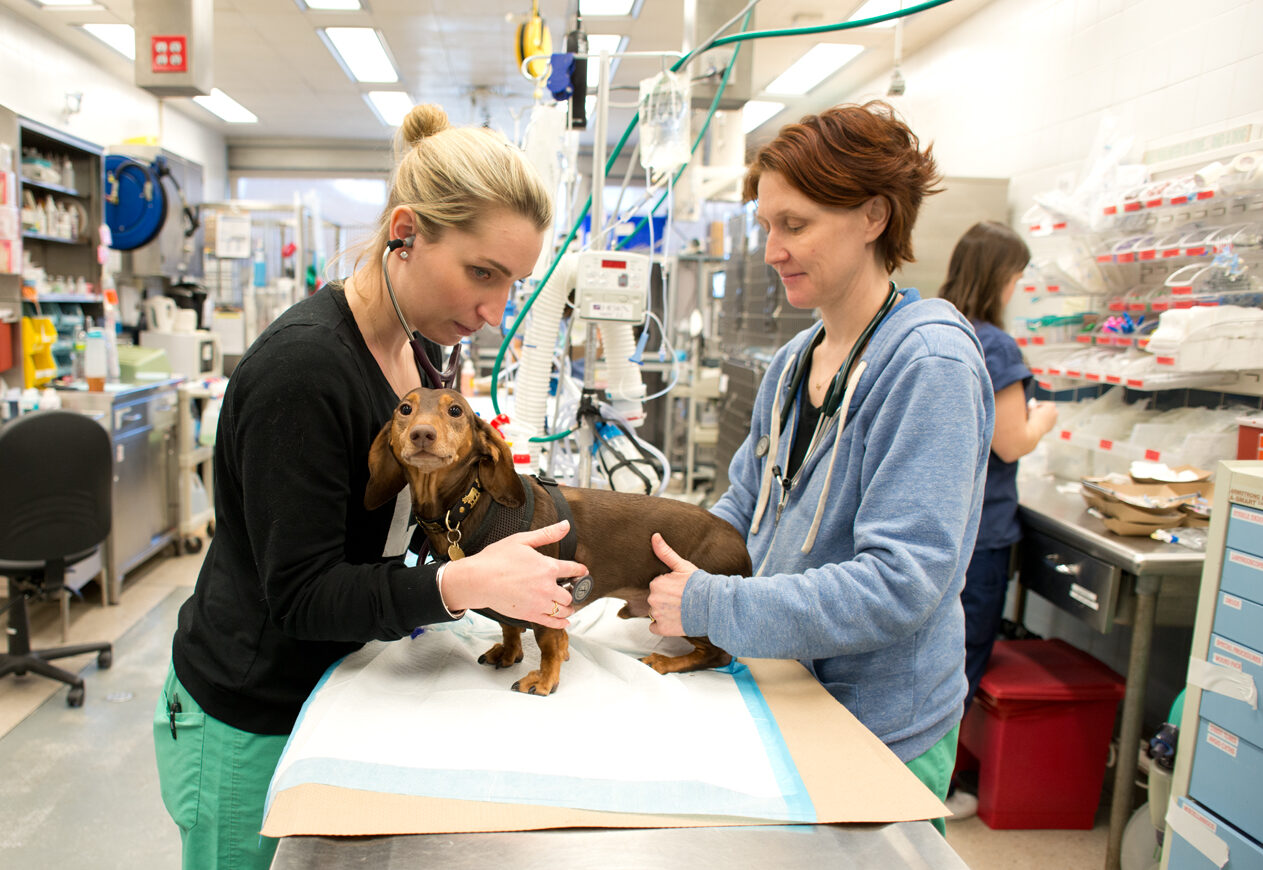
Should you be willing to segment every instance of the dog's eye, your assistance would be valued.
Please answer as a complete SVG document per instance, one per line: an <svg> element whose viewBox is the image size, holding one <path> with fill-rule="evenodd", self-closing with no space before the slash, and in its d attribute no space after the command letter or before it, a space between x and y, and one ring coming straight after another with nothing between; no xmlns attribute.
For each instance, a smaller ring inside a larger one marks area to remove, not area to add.
<svg viewBox="0 0 1263 870"><path fill-rule="evenodd" d="M401 403L397 410L398 413L403 416L409 416L412 414L413 410L411 405L407 403Z"/></svg>
<svg viewBox="0 0 1263 870"><path fill-rule="evenodd" d="M447 411L450 417L456 418L463 415L463 408L457 404L452 404L448 406Z"/></svg>

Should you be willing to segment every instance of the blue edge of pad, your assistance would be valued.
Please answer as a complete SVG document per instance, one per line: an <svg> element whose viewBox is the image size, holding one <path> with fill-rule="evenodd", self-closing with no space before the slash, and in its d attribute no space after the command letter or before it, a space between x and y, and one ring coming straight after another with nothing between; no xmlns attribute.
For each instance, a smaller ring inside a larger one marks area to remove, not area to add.
<svg viewBox="0 0 1263 870"><path fill-rule="evenodd" d="M362 790L407 795L554 806L623 813L732 816L797 823L817 822L814 806L772 714L748 667L735 659L729 665L715 670L732 676L754 722L781 793L779 799L748 795L706 783L602 781L566 776L468 770L425 770L317 757L297 762L270 783L264 817L280 791L308 782ZM316 694L344 660L330 666L304 704L285 748L286 753ZM486 784L494 782L495 794L488 794Z"/></svg>

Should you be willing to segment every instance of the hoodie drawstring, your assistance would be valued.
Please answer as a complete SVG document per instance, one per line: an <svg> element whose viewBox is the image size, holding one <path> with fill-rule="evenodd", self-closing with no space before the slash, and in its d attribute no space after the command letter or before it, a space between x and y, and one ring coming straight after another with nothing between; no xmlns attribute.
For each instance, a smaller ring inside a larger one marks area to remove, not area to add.
<svg viewBox="0 0 1263 870"><path fill-rule="evenodd" d="M786 377L791 367L787 366L782 370L776 389L771 418L772 423L768 451L766 455L761 483L750 533L757 534L769 499L773 470L778 453L780 433L778 423L781 415L782 395Z"/></svg>

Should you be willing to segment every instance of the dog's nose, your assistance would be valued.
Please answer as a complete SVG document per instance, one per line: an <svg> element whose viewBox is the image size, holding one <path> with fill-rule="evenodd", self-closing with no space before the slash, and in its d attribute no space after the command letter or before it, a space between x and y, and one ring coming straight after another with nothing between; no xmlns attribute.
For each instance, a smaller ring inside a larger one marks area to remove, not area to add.
<svg viewBox="0 0 1263 870"><path fill-rule="evenodd" d="M417 448L425 448L432 444L436 440L437 434L436 428L432 425L428 424L418 424L409 429L409 439Z"/></svg>

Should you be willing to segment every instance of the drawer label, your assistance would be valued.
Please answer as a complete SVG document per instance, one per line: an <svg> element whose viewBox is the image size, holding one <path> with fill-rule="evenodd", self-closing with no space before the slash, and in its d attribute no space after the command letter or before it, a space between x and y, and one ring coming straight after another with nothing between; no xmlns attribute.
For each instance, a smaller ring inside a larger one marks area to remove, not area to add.
<svg viewBox="0 0 1263 870"><path fill-rule="evenodd" d="M1231 518L1263 526L1263 515L1258 512L1235 506L1234 505L1230 514Z"/></svg>
<svg viewBox="0 0 1263 870"><path fill-rule="evenodd" d="M1068 593L1070 597L1087 607L1095 611L1099 610L1099 606L1098 596L1090 590L1076 583L1072 583Z"/></svg>
<svg viewBox="0 0 1263 870"><path fill-rule="evenodd" d="M1242 599L1224 592L1222 599L1222 603L1226 606L1239 611L1243 609L1243 604Z"/></svg>
<svg viewBox="0 0 1263 870"><path fill-rule="evenodd" d="M1230 668L1240 672L1243 668L1242 662L1219 653L1212 653L1211 661L1214 664Z"/></svg>
<svg viewBox="0 0 1263 870"><path fill-rule="evenodd" d="M1263 656L1237 644L1220 637L1215 637L1214 642L1215 647L1236 656L1257 666L1263 666Z"/></svg>
<svg viewBox="0 0 1263 870"><path fill-rule="evenodd" d="M1237 746L1221 739L1212 733L1208 733L1206 739L1207 743L1234 758L1237 756Z"/></svg>
<svg viewBox="0 0 1263 870"><path fill-rule="evenodd" d="M1228 496L1229 502L1263 507L1263 497L1253 492L1243 489L1234 489L1229 490Z"/></svg>
<svg viewBox="0 0 1263 870"><path fill-rule="evenodd" d="M1229 557L1229 561L1257 571L1263 571L1263 560L1240 553L1231 550Z"/></svg>
<svg viewBox="0 0 1263 870"><path fill-rule="evenodd" d="M1217 823L1185 802L1181 807L1184 812L1213 832L1217 831Z"/></svg>

